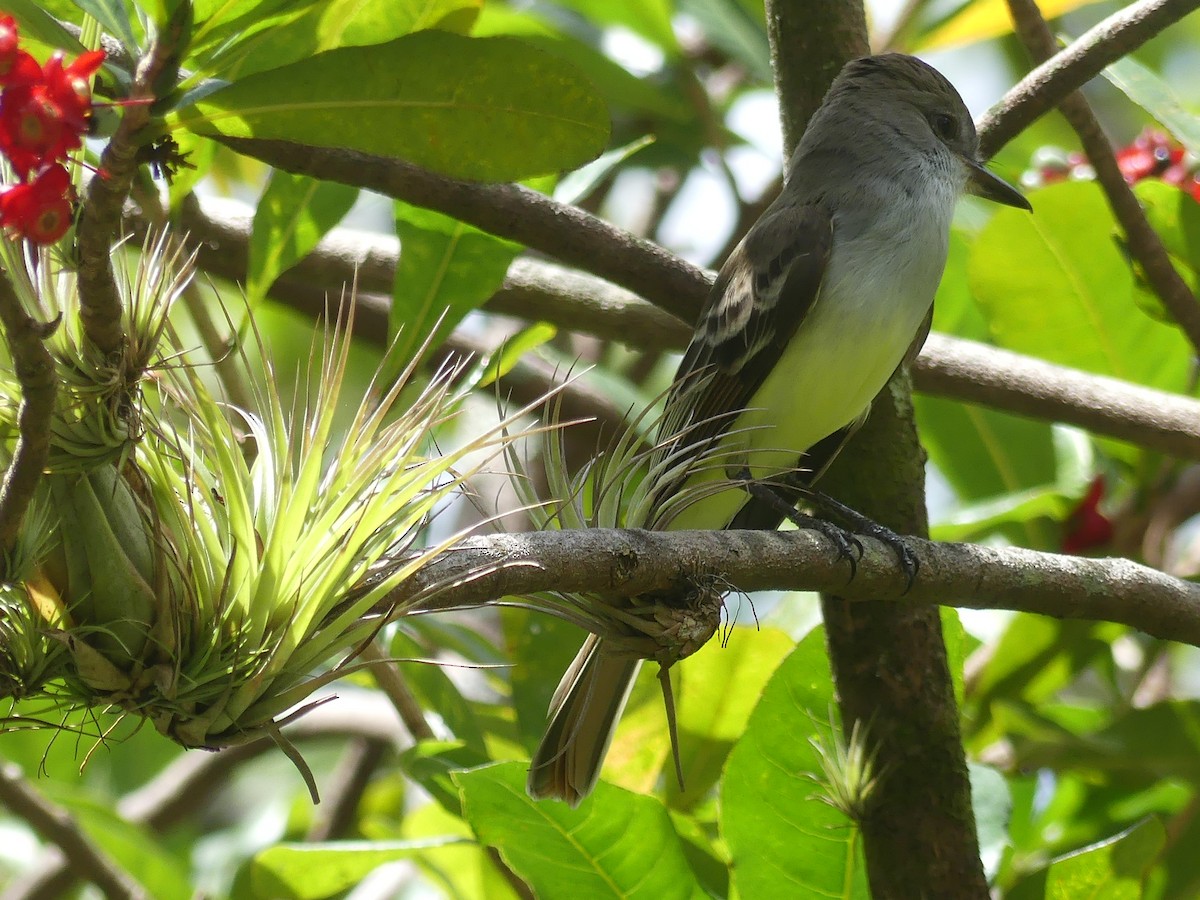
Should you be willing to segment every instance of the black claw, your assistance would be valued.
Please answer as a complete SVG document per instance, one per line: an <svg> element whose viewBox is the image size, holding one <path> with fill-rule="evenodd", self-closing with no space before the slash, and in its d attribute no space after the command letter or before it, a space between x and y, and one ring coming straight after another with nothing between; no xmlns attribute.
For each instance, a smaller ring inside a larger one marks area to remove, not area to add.
<svg viewBox="0 0 1200 900"><path fill-rule="evenodd" d="M791 488L807 501L848 525L848 530L826 520L801 513L787 500L769 486L753 479L747 469L738 474L747 493L772 507L782 518L786 518L798 527L817 530L834 544L839 560L844 559L850 564L852 580L856 575L858 562L863 556L863 546L854 533L872 537L887 545L894 552L906 578L905 594L911 590L920 568L920 559L904 538L827 495L800 484L791 484Z"/></svg>
<svg viewBox="0 0 1200 900"><path fill-rule="evenodd" d="M889 547L894 553L906 576L905 594L912 588L920 566L919 558L904 538L891 530L877 523L866 521L862 529L863 533L875 538Z"/></svg>

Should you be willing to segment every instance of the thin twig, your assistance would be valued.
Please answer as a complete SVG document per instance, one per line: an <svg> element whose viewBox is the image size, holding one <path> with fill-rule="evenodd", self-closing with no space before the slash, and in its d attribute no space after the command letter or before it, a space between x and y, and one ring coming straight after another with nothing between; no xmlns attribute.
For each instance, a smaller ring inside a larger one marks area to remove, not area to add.
<svg viewBox="0 0 1200 900"><path fill-rule="evenodd" d="M1141 266L1147 280L1196 349L1200 353L1200 303L1173 265L1160 238L1148 222L1140 203L1123 176L1113 150L1083 93L1075 90L1059 102L1059 109L1078 136L1085 154L1116 218L1124 232L1129 252ZM1008 0L1008 6L1017 34L1036 64L1052 58L1057 50L1057 41L1034 0Z"/></svg>
<svg viewBox="0 0 1200 900"><path fill-rule="evenodd" d="M20 767L12 764L0 764L0 801L9 812L27 822L43 839L56 845L61 849L76 875L93 883L111 900L115 898L145 898L149 895L129 874L121 870L85 833L75 818L63 809L49 802L28 784Z"/></svg>
<svg viewBox="0 0 1200 900"><path fill-rule="evenodd" d="M1131 52L1200 7L1200 0L1143 0L1125 7L1087 31L1074 42L1028 74L977 122L982 158L988 159L1035 121L1060 103L1062 99L1096 76L1108 65Z"/></svg>
<svg viewBox="0 0 1200 900"><path fill-rule="evenodd" d="M370 671L379 687L392 704L413 739L418 741L436 739L437 735L425 718L423 709L401 675L395 663L373 640L364 646L360 658L365 662L371 663Z"/></svg>
<svg viewBox="0 0 1200 900"><path fill-rule="evenodd" d="M0 488L0 549L11 550L19 534L24 518L49 457L51 424L57 390L54 362L44 343L58 322L44 323L33 318L24 307L7 278L0 276L0 319L16 377L21 388L21 400L18 416L19 433L12 459Z"/></svg>
<svg viewBox="0 0 1200 900"><path fill-rule="evenodd" d="M358 808L374 774L385 759L386 744L360 737L356 737L348 741L328 786L324 788L325 800L317 811L317 815L306 836L307 841L316 842L343 839L350 834L356 820Z"/></svg>

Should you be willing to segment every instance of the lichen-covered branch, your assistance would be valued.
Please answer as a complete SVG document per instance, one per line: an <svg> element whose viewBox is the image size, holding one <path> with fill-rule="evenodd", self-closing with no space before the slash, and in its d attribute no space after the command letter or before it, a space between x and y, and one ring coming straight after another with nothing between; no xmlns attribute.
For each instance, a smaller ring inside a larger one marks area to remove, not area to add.
<svg viewBox="0 0 1200 900"><path fill-rule="evenodd" d="M669 593L690 579L709 584L713 575L740 591L777 590L834 592L852 604L869 599L902 606L1004 609L1060 618L1118 622L1158 638L1200 646L1200 585L1122 558L1092 559L1021 549L905 538L920 559L920 571L906 592L906 576L891 550L873 539L861 538L865 550L854 575L828 539L815 531L669 531L590 529L472 536L467 538L380 602L381 615L420 596L420 610L461 609L548 591L640 594ZM427 597L439 584L449 586Z"/></svg>

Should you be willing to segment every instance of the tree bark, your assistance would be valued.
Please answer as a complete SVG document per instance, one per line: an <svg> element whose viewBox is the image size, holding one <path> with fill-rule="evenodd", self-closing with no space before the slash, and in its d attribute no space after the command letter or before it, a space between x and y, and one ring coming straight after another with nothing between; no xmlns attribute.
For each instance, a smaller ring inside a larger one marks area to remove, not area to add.
<svg viewBox="0 0 1200 900"><path fill-rule="evenodd" d="M980 858L958 716L938 609L904 608L874 600L852 604L828 594L821 601L829 651L846 735L859 720L865 726L881 778L874 798L859 821L870 886L876 900L989 896ZM876 400L871 419L842 454L822 485L826 491L899 533L926 535L928 528L924 497L923 455L913 421L910 380L905 372ZM766 8L787 151L791 151L833 77L847 60L868 53L865 14L860 0L769 0Z"/></svg>

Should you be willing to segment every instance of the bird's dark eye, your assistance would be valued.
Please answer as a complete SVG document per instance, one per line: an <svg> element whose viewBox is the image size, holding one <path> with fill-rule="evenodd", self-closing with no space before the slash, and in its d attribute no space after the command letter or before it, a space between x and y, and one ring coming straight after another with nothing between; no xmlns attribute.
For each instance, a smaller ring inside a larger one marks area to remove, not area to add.
<svg viewBox="0 0 1200 900"><path fill-rule="evenodd" d="M958 133L958 127L956 118L949 114L939 113L933 115L930 120L931 125L936 134L944 140L950 140L956 137Z"/></svg>

